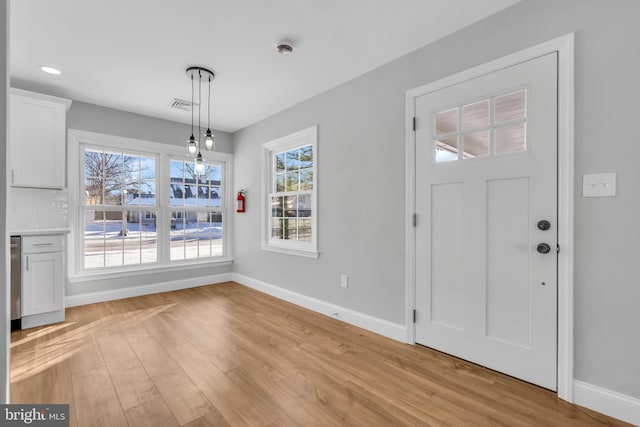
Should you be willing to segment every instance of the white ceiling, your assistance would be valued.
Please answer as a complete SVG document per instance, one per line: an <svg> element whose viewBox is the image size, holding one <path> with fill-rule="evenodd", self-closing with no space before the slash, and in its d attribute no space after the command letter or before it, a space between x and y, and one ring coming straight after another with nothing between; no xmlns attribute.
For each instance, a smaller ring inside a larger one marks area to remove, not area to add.
<svg viewBox="0 0 640 427"><path fill-rule="evenodd" d="M169 108L171 98L191 99L190 83L185 73L186 66L199 65L212 69L216 75L212 88L212 127L226 131L235 131L327 90L507 7L520 0L152 0L10 0L10 71L13 84L76 100L190 124L191 113ZM294 53L287 56L276 53L275 44L282 39L293 41ZM51 65L62 69L62 76L53 76L41 72L38 65Z"/></svg>

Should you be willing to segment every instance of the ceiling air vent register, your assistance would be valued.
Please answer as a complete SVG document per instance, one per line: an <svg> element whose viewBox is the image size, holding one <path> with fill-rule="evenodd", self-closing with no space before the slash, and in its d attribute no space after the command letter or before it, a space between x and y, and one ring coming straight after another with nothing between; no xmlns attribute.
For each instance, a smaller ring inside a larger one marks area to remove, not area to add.
<svg viewBox="0 0 640 427"><path fill-rule="evenodd" d="M169 107L177 109L187 111L192 111L192 107L195 105L199 105L197 103L193 103L190 101L180 99L176 98L173 98L169 103Z"/></svg>

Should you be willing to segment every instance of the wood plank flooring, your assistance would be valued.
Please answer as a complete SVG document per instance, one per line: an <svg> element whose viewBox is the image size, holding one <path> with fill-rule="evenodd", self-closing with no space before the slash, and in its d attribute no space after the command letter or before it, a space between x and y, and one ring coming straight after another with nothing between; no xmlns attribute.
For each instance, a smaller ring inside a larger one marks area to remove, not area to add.
<svg viewBox="0 0 640 427"><path fill-rule="evenodd" d="M246 288L233 282L67 309L67 322L12 333L11 351L11 402L16 403L70 403L71 426L369 426L622 426L627 424L558 399L554 393L426 348L399 343Z"/></svg>

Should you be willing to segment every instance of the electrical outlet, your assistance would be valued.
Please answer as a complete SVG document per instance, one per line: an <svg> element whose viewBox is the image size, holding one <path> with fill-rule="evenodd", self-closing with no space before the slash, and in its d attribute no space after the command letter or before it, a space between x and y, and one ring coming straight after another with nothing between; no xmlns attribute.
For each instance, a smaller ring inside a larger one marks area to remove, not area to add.
<svg viewBox="0 0 640 427"><path fill-rule="evenodd" d="M346 288L348 288L348 276L345 274L341 274L340 279L340 283L341 287Z"/></svg>

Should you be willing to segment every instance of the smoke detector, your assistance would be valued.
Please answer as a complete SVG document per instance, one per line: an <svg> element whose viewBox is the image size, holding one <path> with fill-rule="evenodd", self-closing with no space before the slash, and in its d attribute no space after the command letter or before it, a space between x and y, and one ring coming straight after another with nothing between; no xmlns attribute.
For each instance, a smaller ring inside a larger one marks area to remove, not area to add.
<svg viewBox="0 0 640 427"><path fill-rule="evenodd" d="M281 42L277 44L276 49L280 54L287 55L291 54L293 52L293 48L291 43L287 41L281 41Z"/></svg>

